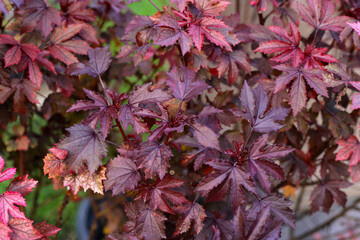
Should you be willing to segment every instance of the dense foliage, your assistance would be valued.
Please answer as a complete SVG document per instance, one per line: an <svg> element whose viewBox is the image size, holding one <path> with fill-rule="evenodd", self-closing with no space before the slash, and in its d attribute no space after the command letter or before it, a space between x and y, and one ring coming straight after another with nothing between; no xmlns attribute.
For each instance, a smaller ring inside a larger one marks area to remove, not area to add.
<svg viewBox="0 0 360 240"><path fill-rule="evenodd" d="M39 177L36 169L41 168L57 189L66 188L67 194L59 213L59 219L68 199L75 199L79 191L91 190L93 199L103 195L111 204L97 212L97 216L113 221L107 214L117 207L127 215L105 229L109 239L279 239L283 225L295 228L295 216L289 195L302 187L312 185L310 212L329 211L334 202L344 207L348 198L342 190L360 179L360 143L356 131L360 105L359 50L360 4L351 0L309 0L305 2L274 0L250 1L250 5L257 6L258 24L243 18L237 13L227 16L222 15L230 3L223 0L171 0L171 4L160 9L150 0L158 12L151 16L133 15L126 4L131 4L134 0L60 0L56 5L43 0L0 0L1 24L0 47L0 133L4 134L0 146L2 155L13 160L21 175L14 179L0 199L9 205L0 204L0 227L6 239L45 239L60 230L45 223L33 224L17 206L26 206L24 196L35 187L36 181L29 179L26 173ZM11 179L16 171L11 168L0 174L0 182ZM29 236L17 235L18 224L26 226ZM0 169L5 165L0 157Z"/></svg>

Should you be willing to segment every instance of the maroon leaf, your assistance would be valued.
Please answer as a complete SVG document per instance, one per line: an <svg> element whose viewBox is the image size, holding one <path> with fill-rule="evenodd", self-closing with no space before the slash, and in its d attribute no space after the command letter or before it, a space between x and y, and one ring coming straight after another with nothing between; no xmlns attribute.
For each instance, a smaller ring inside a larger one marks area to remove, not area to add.
<svg viewBox="0 0 360 240"><path fill-rule="evenodd" d="M182 66L180 68L174 67L171 72L167 74L168 78L167 84L172 92L172 93L176 98L184 101L188 101L210 87L205 82L196 79L196 73L192 70Z"/></svg>
<svg viewBox="0 0 360 240"><path fill-rule="evenodd" d="M81 54L85 55L90 48L87 42L80 40L68 40L73 37L80 32L83 26L82 24L73 24L66 27L57 27L51 35L50 39L50 43L49 50L51 55L55 58L63 62L68 66L74 63L78 62L78 59L72 54L74 53Z"/></svg>
<svg viewBox="0 0 360 240"><path fill-rule="evenodd" d="M33 240L41 238L42 236L32 225L33 221L30 220L25 218L23 219L13 217L8 224L8 225L12 232L10 234L10 238L13 240L25 240L23 239L29 240Z"/></svg>
<svg viewBox="0 0 360 240"><path fill-rule="evenodd" d="M149 83L141 86L136 90L133 93L129 98L129 103L132 105L136 105L141 103L143 104L147 103L162 102L171 99L171 95L159 89L156 89L152 91L149 91L149 87L151 86L151 83Z"/></svg>
<svg viewBox="0 0 360 240"><path fill-rule="evenodd" d="M243 187L249 191L255 193L255 187L253 182L250 178L249 174L238 165L228 161L214 161L206 163L216 170L215 172L211 174L204 177L194 191L200 192L203 196L207 196L211 190L219 186L219 189L217 189L216 193L222 195L226 194L230 187L230 196L232 203L233 208L236 209L244 200L244 194Z"/></svg>
<svg viewBox="0 0 360 240"><path fill-rule="evenodd" d="M323 30L328 30L338 32L342 30L345 26L345 22L349 20L349 18L345 16L332 17L335 8L333 3L328 0L307 0L308 7L298 2L297 4L298 10L303 20L316 29Z"/></svg>
<svg viewBox="0 0 360 240"><path fill-rule="evenodd" d="M38 182L38 181L32 179L28 179L28 175L23 175L25 176L19 176L12 180L7 188L7 191L12 192L17 192L21 194L23 196L27 195L30 191L31 192Z"/></svg>
<svg viewBox="0 0 360 240"><path fill-rule="evenodd" d="M87 97L93 101L80 100L75 103L67 112L80 111L85 111L97 109L99 110L94 111L86 118L81 123L88 125L93 128L96 128L97 123L100 122L101 127L100 130L104 138L107 136L112 125L112 119L117 117L117 109L113 104L109 104L107 100L101 95L95 92L85 89L84 90Z"/></svg>
<svg viewBox="0 0 360 240"><path fill-rule="evenodd" d="M87 53L89 57L89 63L76 63L70 66L65 72L71 75L78 75L87 74L94 77L100 75L108 69L111 62L111 53L109 50L109 46L101 48L89 49Z"/></svg>
<svg viewBox="0 0 360 240"><path fill-rule="evenodd" d="M257 218L250 228L246 239L250 240L254 240L259 239L260 236L269 220L270 216L270 208L271 207L267 206L258 214Z"/></svg>
<svg viewBox="0 0 360 240"><path fill-rule="evenodd" d="M167 176L162 180L157 180L153 185L149 185L145 184L137 188L140 190L139 194L136 198L136 200L141 199L145 202L150 198L150 204L154 210L159 209L164 212L169 212L167 213L175 214L171 207L169 203L171 203L174 205L179 205L188 201L183 194L179 192L171 189L179 187L183 185L184 181Z"/></svg>
<svg viewBox="0 0 360 240"><path fill-rule="evenodd" d="M21 206L26 206L26 204L25 200L20 193L16 192L5 192L4 194L0 195L0 221L6 224L9 220L10 219L9 215L10 215L14 218L25 218L25 217L24 213L20 211L20 209L14 204Z"/></svg>
<svg viewBox="0 0 360 240"><path fill-rule="evenodd" d="M165 231L165 226L164 221L168 219L165 217L159 212L148 209L144 208L146 209L141 210L139 216L136 220L136 225L135 230L138 235L146 240L160 240L164 238L166 238Z"/></svg>
<svg viewBox="0 0 360 240"><path fill-rule="evenodd" d="M197 123L195 123L190 125L194 130L194 136L198 142L207 148L212 148L218 150L220 150L220 148L217 134L211 129L208 127L204 125Z"/></svg>
<svg viewBox="0 0 360 240"><path fill-rule="evenodd" d="M346 194L339 189L342 188L346 188L350 186L352 184L345 180L330 180L323 183L322 183L315 187L311 194L310 200L311 202L311 211L312 213L318 210L322 207L324 212L328 212L334 201L334 200L342 206L344 207L346 202Z"/></svg>
<svg viewBox="0 0 360 240"><path fill-rule="evenodd" d="M218 73L218 77L219 77L225 74L225 72L229 72L227 76L229 85L230 85L235 82L238 78L239 74L239 66L249 73L251 72L251 68L249 60L247 55L244 51L238 50L234 50L236 51L222 53L217 61L219 64L217 68Z"/></svg>
<svg viewBox="0 0 360 240"><path fill-rule="evenodd" d="M144 142L138 152L138 160L137 158L138 169L141 168L144 170L146 178L152 178L156 174L160 175L159 176L161 180L168 171L168 167L170 166L169 161L173 155L169 147L163 144L159 144L155 142Z"/></svg>
<svg viewBox="0 0 360 240"><path fill-rule="evenodd" d="M2 34L1 36L0 34L0 44L3 44L12 45L13 47L9 49L6 53L4 57L5 61L5 67L12 66L10 65L18 64L20 61L23 52L26 56L27 56L33 61L34 61L40 52L39 48L31 44L25 43L20 43L11 36L9 35Z"/></svg>
<svg viewBox="0 0 360 240"><path fill-rule="evenodd" d="M279 196L275 195L270 195L266 197L259 200L255 200L252 205L248 211L249 211L248 217L255 219L257 214L263 209L269 206L272 212L278 220L282 221L293 228L295 228L295 223L294 212L288 207L293 204L293 202L289 200Z"/></svg>
<svg viewBox="0 0 360 240"><path fill-rule="evenodd" d="M66 129L70 134L69 136L64 138L61 142L58 143L57 148L61 150L66 150L68 153L67 157L64 159L64 163L72 170L77 171L82 167L84 162L87 163L87 166L91 174L95 172L97 168L101 165L103 156L106 156L107 150L106 145L102 137L97 131L88 126L80 125L75 125L71 127Z"/></svg>
<svg viewBox="0 0 360 240"><path fill-rule="evenodd" d="M198 234L200 233L204 225L203 222L206 216L205 211L202 206L197 203L192 203L194 204L188 204L183 212L184 212L184 217L177 223L176 228L174 235L182 234L183 233L187 232L190 228L192 224L193 221L194 223L194 229L197 235Z"/></svg>
<svg viewBox="0 0 360 240"><path fill-rule="evenodd" d="M155 44L163 46L169 46L174 45L178 40L179 42L182 54L185 55L190 49L193 44L193 43L191 39L187 33L183 30L176 19L175 19L171 16L164 15L157 21L159 21L158 26L161 27L159 31L159 33L156 39L154 40L154 44Z"/></svg>
<svg viewBox="0 0 360 240"><path fill-rule="evenodd" d="M46 0L27 0L25 5L20 9L19 13L22 15L26 15L27 16L23 19L22 26L25 30L27 32L34 30L36 28L40 29L46 38L52 30L54 25L61 26L61 20L60 11L48 4Z"/></svg>
<svg viewBox="0 0 360 240"><path fill-rule="evenodd" d="M14 177L14 176L16 172L16 168L9 168L2 172L1 172L3 169L5 165L5 163L4 159L0 156L0 182L6 181Z"/></svg>
<svg viewBox="0 0 360 240"><path fill-rule="evenodd" d="M47 240L52 236L58 233L61 229L59 228L46 223L45 221L43 222L34 224L34 228L43 236L42 239Z"/></svg>
<svg viewBox="0 0 360 240"><path fill-rule="evenodd" d="M245 113L239 109L233 110L231 111L237 116L241 116L245 118L252 126L254 131L265 133L272 131L276 131L284 126L274 121L281 121L285 119L288 113L289 109L281 107L276 108L269 111L265 114L269 100L266 93L260 84L253 91L249 86L245 80L241 93L240 101L245 110Z"/></svg>
<svg viewBox="0 0 360 240"><path fill-rule="evenodd" d="M122 193L127 190L132 190L136 186L140 179L140 175L138 171L134 162L130 159L118 156L109 162L107 169L107 179L104 184L106 190L112 190L112 196Z"/></svg>
<svg viewBox="0 0 360 240"><path fill-rule="evenodd" d="M15 78L10 80L4 81L0 83L0 103L4 103L14 92L13 100L14 104L14 110L19 113L23 115L26 113L25 101L25 97L31 102L35 104L40 102L37 100L37 95L36 90L38 90L38 88L35 84L28 80L24 78L22 79Z"/></svg>
<svg viewBox="0 0 360 240"><path fill-rule="evenodd" d="M318 69L303 69L285 65L278 65L273 68L283 71L287 73L280 76L276 79L275 93L283 89L292 81L293 81L292 87L290 93L291 97L290 100L290 104L293 110L294 115L297 115L304 106L305 108L306 100L307 100L306 93L305 80L309 85L309 86L315 90L319 94L323 96L328 97L328 93L325 84L322 79L322 70Z"/></svg>

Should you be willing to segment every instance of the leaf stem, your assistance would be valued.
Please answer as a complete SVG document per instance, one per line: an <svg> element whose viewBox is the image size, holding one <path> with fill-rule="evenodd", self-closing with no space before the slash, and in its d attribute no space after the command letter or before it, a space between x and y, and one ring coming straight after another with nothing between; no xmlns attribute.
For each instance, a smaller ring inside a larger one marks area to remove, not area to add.
<svg viewBox="0 0 360 240"><path fill-rule="evenodd" d="M117 127L118 127L121 133L124 140L125 141L127 141L127 138L122 126L120 122L116 119L115 119Z"/></svg>
<svg viewBox="0 0 360 240"><path fill-rule="evenodd" d="M160 13L161 11L155 3L151 0L148 1L151 3Z"/></svg>
<svg viewBox="0 0 360 240"><path fill-rule="evenodd" d="M242 154L243 153L250 138L253 130L253 127L251 127L246 139L242 148L241 153Z"/></svg>

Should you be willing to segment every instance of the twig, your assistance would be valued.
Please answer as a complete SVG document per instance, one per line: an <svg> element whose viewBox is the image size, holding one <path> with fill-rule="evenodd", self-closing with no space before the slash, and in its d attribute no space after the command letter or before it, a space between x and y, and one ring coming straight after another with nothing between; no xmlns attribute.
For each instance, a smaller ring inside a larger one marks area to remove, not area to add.
<svg viewBox="0 0 360 240"><path fill-rule="evenodd" d="M297 199L296 198L296 202L294 210L295 213L299 210L300 206L301 203L304 195L305 189L306 188L304 185L302 188L301 186L300 192ZM290 228L290 239L294 239L295 235L294 235L295 233L293 228Z"/></svg>
<svg viewBox="0 0 360 240"><path fill-rule="evenodd" d="M352 205L345 208L338 214L329 219L323 223L312 229L310 231L306 232L295 238L295 240L300 240L304 239L309 236L325 227L333 222L339 218L343 216L350 210L354 209L359 202L360 202L360 198L357 198L353 204Z"/></svg>
<svg viewBox="0 0 360 240"><path fill-rule="evenodd" d="M117 147L121 146L120 145L116 143L109 140L106 140L106 143L108 143Z"/></svg>
<svg viewBox="0 0 360 240"><path fill-rule="evenodd" d="M155 4L152 0L149 0L150 4L151 3L160 13L161 11Z"/></svg>

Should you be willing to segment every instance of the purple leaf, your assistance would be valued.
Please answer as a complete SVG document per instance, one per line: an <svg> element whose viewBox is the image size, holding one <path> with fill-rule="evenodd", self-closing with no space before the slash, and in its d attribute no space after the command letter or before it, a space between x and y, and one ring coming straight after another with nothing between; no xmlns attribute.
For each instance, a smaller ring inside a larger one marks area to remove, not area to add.
<svg viewBox="0 0 360 240"><path fill-rule="evenodd" d="M105 143L101 135L96 131L89 126L81 125L75 125L71 127L66 129L70 134L57 144L57 148L62 150L66 150L68 154L64 160L64 162L71 170L77 171L86 163L90 173L94 173L97 169L102 163L102 158L106 156L107 152L107 148Z"/></svg>
<svg viewBox="0 0 360 240"><path fill-rule="evenodd" d="M196 79L196 73L192 70L182 66L180 68L174 67L171 72L167 74L168 78L167 84L172 92L175 98L185 101L188 101L210 87L205 82Z"/></svg>

